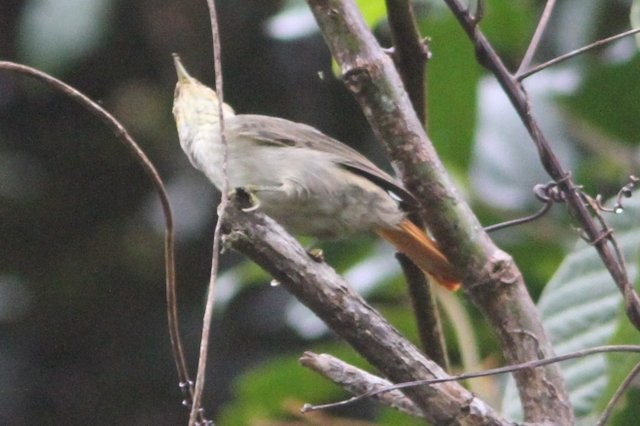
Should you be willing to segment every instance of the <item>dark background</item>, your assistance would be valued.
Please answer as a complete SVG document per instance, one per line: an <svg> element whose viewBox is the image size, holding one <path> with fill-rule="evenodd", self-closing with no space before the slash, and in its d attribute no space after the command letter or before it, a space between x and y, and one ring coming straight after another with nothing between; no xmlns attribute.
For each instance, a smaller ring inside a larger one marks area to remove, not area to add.
<svg viewBox="0 0 640 426"><path fill-rule="evenodd" d="M0 71L0 424L82 424L173 425L187 422L167 335L164 295L163 230L158 201L139 165L106 127L73 101L25 77ZM191 369L195 369L204 295L208 280L217 193L189 164L180 149L171 112L175 76L171 53L179 53L190 72L208 85L213 85L209 16L204 0L77 1L79 12L56 21L78 40L87 36L78 29L82 8L94 3L106 5L108 13L92 24L101 37L78 55L68 46L46 48L46 38L36 44L54 59L46 59L25 38L28 19L38 1L6 0L0 1L0 59L18 61L41 68L84 92L120 119L154 163L168 187L177 222L177 264L181 321ZM284 6L281 1L236 0L218 2L223 52L225 99L239 112L270 114L308 123L350 144L384 166L384 157L357 105L332 73L330 57L319 33L284 41L267 36L264 23ZM229 388L232 379L278 354L298 355L311 344L288 327L283 314L290 301L283 289L268 286L269 278L251 271L247 280L259 285L238 285L216 316L204 407L216 418L224 402L231 401L238 388ZM440 13L424 34L432 36L434 56L430 70L430 131L439 150L486 224L519 213L492 205L473 194L480 183L469 181L476 121L476 90L482 71L475 63L472 49L449 15ZM560 253L576 234L547 221L540 231L509 234L499 242L514 254L536 295L562 258ZM489 1L487 30L509 63L514 63L523 51L534 24L539 2ZM541 49L545 57L626 27L626 3L613 1L607 8L596 8L587 32L566 41L573 28L556 25ZM637 142L638 116L616 122L616 107L628 106L639 98L631 92L612 100L585 97L575 108L576 116L597 112L591 124L604 127L630 147ZM580 145L576 151L577 174L598 189L616 188L630 164L607 165L606 170L589 168L590 150ZM268 385L263 393L296 383L299 368L293 360L286 365L292 372L288 382ZM494 360L495 343L481 329L483 356ZM328 258L338 264L355 247L334 246ZM225 268L240 264L242 257L230 252L221 257ZM407 312L408 303L399 292L386 296ZM616 73L631 78L639 69L637 58L626 74ZM355 408L372 420L371 406ZM596 54L576 64L599 63ZM522 203L516 207L528 212L532 204ZM388 47L383 26L377 33ZM591 88L587 93L611 94ZM399 328L406 321L396 318Z"/></svg>
<svg viewBox="0 0 640 426"><path fill-rule="evenodd" d="M0 141L3 174L14 173L12 188L7 187L0 203L0 275L7 288L3 304L16 304L15 315L0 323L0 424L54 424L179 424L186 419L168 341L165 316L162 224L155 195L137 163L104 125L68 98L26 78L4 73L0 74ZM158 168L169 187L177 222L179 299L190 362L195 365L204 291L207 283L217 194L189 165L179 147L171 110L175 77L171 53L178 52L193 75L208 83L213 83L209 19L205 1L114 1L104 39L91 51L70 62L53 66L52 73L96 100L124 123ZM281 1L220 1L219 11L222 37L226 100L239 111L276 115L313 124L344 140L365 144L369 132L358 108L331 73L329 55L319 34L301 41L281 42L268 38L262 30L265 19L279 9ZM285 332L279 308L287 299L282 290L264 286L240 294L225 315L216 319L211 367L205 406L212 411L229 396L226 386L231 377L270 353L294 349L302 343ZM0 2L0 58L16 61L20 18L26 13L26 1ZM238 262L237 254L223 256L225 264ZM198 224L180 226L196 215ZM323 81L318 78L319 69L329 76Z"/></svg>

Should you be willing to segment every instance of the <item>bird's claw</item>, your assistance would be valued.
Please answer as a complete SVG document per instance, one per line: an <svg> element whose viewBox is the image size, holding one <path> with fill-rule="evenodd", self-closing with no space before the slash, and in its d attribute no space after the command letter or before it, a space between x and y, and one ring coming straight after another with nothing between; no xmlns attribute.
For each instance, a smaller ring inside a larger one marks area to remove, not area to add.
<svg viewBox="0 0 640 426"><path fill-rule="evenodd" d="M260 209L260 201L252 191L246 188L239 187L232 190L229 194L229 198L233 198L237 200L243 212L251 212Z"/></svg>

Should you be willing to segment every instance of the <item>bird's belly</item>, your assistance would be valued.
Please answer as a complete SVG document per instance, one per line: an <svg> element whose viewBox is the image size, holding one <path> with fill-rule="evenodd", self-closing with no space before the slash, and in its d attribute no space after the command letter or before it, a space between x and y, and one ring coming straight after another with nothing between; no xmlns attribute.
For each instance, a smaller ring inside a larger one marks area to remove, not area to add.
<svg viewBox="0 0 640 426"><path fill-rule="evenodd" d="M318 161L315 165L309 164L297 173L284 178L279 191L258 191L256 195L261 204L261 210L284 226L290 233L313 236L320 238L339 239L354 233L372 230L377 227L395 227L405 216L394 199L383 189L366 179L338 166L334 163Z"/></svg>

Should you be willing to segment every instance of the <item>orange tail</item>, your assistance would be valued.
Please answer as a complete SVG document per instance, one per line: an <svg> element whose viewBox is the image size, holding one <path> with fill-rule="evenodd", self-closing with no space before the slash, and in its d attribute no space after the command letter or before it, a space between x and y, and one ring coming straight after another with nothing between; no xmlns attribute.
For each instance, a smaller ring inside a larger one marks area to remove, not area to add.
<svg viewBox="0 0 640 426"><path fill-rule="evenodd" d="M380 236L395 246L397 250L404 254L416 264L420 269L431 277L439 284L450 290L454 291L458 289L460 285L460 280L456 272L445 256L441 252L434 241L422 230L407 219L406 219L399 224L397 228L379 228L375 230Z"/></svg>

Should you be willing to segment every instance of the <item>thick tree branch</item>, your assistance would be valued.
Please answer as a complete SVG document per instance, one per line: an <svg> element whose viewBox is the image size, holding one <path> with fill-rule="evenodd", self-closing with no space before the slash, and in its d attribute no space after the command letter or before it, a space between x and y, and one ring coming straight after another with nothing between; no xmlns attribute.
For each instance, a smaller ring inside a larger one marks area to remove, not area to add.
<svg viewBox="0 0 640 426"><path fill-rule="evenodd" d="M509 363L519 363L551 356L553 352L519 271L509 256L495 246L452 184L413 110L393 63L384 53L362 19L353 1L343 0L308 0L334 58L340 64L345 82L358 101L379 139L385 142L394 164L406 185L421 201L425 212L424 219L445 253L463 276L463 289L486 317L499 338L504 355ZM543 368L514 374L520 393L527 421L536 422L552 421L567 424L572 422L573 416L557 365Z"/></svg>
<svg viewBox="0 0 640 426"><path fill-rule="evenodd" d="M332 268L315 260L290 236L272 220L260 213L244 213L232 202L227 211L228 222L223 223L226 244L246 255L272 275L279 283L308 307L393 383L448 376L437 364L423 356L417 348L407 341L382 317L342 280ZM445 385L418 387L403 392L423 411L427 419L436 424L499 425L509 424L491 408L457 383L452 382Z"/></svg>

